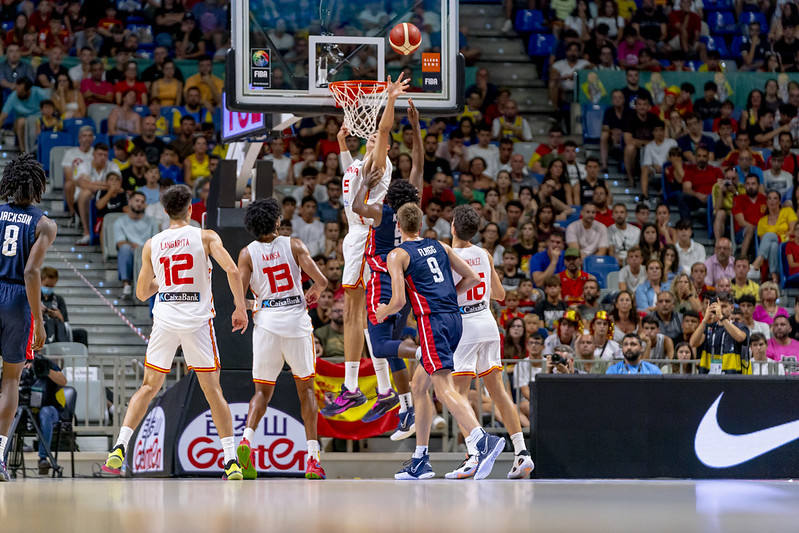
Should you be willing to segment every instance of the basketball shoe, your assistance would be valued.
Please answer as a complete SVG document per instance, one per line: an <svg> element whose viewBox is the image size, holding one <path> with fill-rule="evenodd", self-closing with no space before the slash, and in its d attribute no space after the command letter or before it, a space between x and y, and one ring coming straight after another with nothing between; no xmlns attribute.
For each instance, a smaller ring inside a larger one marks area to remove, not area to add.
<svg viewBox="0 0 799 533"><path fill-rule="evenodd" d="M335 400L327 405L321 410L321 414L326 417L328 417L343 413L349 409L359 406L365 403L367 400L366 396L357 388L353 391L349 391L344 384L342 384L339 396L335 398Z"/></svg>
<svg viewBox="0 0 799 533"><path fill-rule="evenodd" d="M458 468L444 475L446 479L466 479L474 477L477 470L478 462L478 456L474 455L470 456L467 456Z"/></svg>
<svg viewBox="0 0 799 533"><path fill-rule="evenodd" d="M484 432L482 438L477 442L476 446L478 453L478 463L474 478L478 480L483 479L489 476L493 467L495 460L505 447L506 443L504 438L489 434Z"/></svg>
<svg viewBox="0 0 799 533"><path fill-rule="evenodd" d="M0 482L7 482L11 481L11 479L6 467L6 465L4 461L0 460Z"/></svg>
<svg viewBox="0 0 799 533"><path fill-rule="evenodd" d="M306 471L305 475L306 479L326 479L326 474L324 470L321 466L319 462L313 457L308 457L306 465Z"/></svg>
<svg viewBox="0 0 799 533"><path fill-rule="evenodd" d="M242 469L243 477L246 480L253 480L257 478L257 471L253 463L251 446L247 439L242 439L242 440L237 448L237 455L239 463Z"/></svg>
<svg viewBox="0 0 799 533"><path fill-rule="evenodd" d="M125 459L125 449L123 445L119 444L114 447L109 454L104 465L101 466L101 471L105 474L112 476L117 476L121 475L121 468Z"/></svg>
<svg viewBox="0 0 799 533"><path fill-rule="evenodd" d="M424 456L417 458L413 457L407 461L403 463L403 468L398 472L394 476L396 480L420 480L432 478L435 476L429 461L429 455L425 454Z"/></svg>
<svg viewBox="0 0 799 533"><path fill-rule="evenodd" d="M522 450L519 454L515 455L512 467L507 476L508 479L518 479L529 478L534 468L534 464L531 458L528 450Z"/></svg>
<svg viewBox="0 0 799 533"><path fill-rule="evenodd" d="M399 419L398 427L390 437L391 441L397 441L402 440L411 436L415 433L415 419L414 408L410 407L408 410L402 413L398 413Z"/></svg>
<svg viewBox="0 0 799 533"><path fill-rule="evenodd" d="M223 480L242 480L243 476L241 468L237 459L232 459L225 465L224 469Z"/></svg>
<svg viewBox="0 0 799 533"><path fill-rule="evenodd" d="M371 422L380 418L399 405L399 397L393 389L389 389L389 391L384 394L380 394L378 393L376 402L368 412L363 416L362 421L366 423Z"/></svg>

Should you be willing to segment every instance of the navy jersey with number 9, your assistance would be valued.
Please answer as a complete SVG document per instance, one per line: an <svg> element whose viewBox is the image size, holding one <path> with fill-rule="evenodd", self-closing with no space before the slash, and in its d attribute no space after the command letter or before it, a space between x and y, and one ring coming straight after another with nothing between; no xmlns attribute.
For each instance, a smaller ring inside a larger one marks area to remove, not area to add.
<svg viewBox="0 0 799 533"><path fill-rule="evenodd" d="M443 313L459 313L457 295L447 252L440 242L430 239L404 241L400 246L411 257L405 274L407 293L415 315L419 316Z"/></svg>

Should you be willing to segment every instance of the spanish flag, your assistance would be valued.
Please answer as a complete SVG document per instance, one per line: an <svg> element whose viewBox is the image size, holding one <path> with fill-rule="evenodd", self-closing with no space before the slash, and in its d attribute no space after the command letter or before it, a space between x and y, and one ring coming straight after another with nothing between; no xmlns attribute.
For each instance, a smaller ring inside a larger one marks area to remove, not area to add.
<svg viewBox="0 0 799 533"><path fill-rule="evenodd" d="M318 414L318 436L355 440L377 436L397 428L398 422L398 407L394 409L382 417L370 423L361 422L361 418L370 410L376 401L377 391L377 381L371 359L365 358L360 360L359 377L359 387L369 400L362 405L330 418L326 418ZM318 405L320 410L339 394L345 375L345 363L333 363L321 358L317 358L316 365L315 391Z"/></svg>

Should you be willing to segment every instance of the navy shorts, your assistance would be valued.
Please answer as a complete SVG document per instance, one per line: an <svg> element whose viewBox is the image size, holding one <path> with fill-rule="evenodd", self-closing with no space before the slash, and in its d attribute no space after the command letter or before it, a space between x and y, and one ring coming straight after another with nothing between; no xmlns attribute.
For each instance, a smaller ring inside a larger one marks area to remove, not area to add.
<svg viewBox="0 0 799 533"><path fill-rule="evenodd" d="M21 363L28 359L33 359L33 353L31 347L33 339L33 330L32 317L24 285L0 282L0 353L4 362L11 363Z"/></svg>
<svg viewBox="0 0 799 533"><path fill-rule="evenodd" d="M403 331L407 323L407 319L411 310L409 301L404 308L398 313L387 318L383 323L375 324L371 320L367 322L368 339L372 353L376 358L387 358L392 373L406 368L405 361L397 356L399 347ZM388 303L390 298L380 303Z"/></svg>
<svg viewBox="0 0 799 533"><path fill-rule="evenodd" d="M418 329L421 352L421 361L427 373L431 375L435 372L441 370L454 370L453 355L462 335L462 318L459 312L452 313L439 313L417 317Z"/></svg>
<svg viewBox="0 0 799 533"><path fill-rule="evenodd" d="M384 272L377 272L373 271L366 285L366 291L365 295L366 299L367 313L368 321L369 325L377 325L376 314L377 308L380 303L387 304L390 300L392 295L391 278L389 274Z"/></svg>

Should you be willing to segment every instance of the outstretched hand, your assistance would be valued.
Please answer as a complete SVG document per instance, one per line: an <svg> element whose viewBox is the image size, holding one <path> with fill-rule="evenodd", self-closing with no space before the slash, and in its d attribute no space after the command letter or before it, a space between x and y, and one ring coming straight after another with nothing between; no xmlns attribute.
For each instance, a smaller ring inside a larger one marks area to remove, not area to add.
<svg viewBox="0 0 799 533"><path fill-rule="evenodd" d="M345 124L342 124L337 134L337 139L342 142L346 140L347 136L351 135L350 134L349 130Z"/></svg>
<svg viewBox="0 0 799 533"><path fill-rule="evenodd" d="M392 82L391 76L388 76L387 80L388 82L388 86L387 90L389 98L395 98L405 93L405 92L409 85L410 80L404 78L404 73L401 72L397 78L396 82Z"/></svg>
<svg viewBox="0 0 799 533"><path fill-rule="evenodd" d="M407 116L410 123L412 127L416 130L418 130L420 126L419 119L419 113L414 104L412 99L409 97L408 102L409 106L407 110Z"/></svg>

